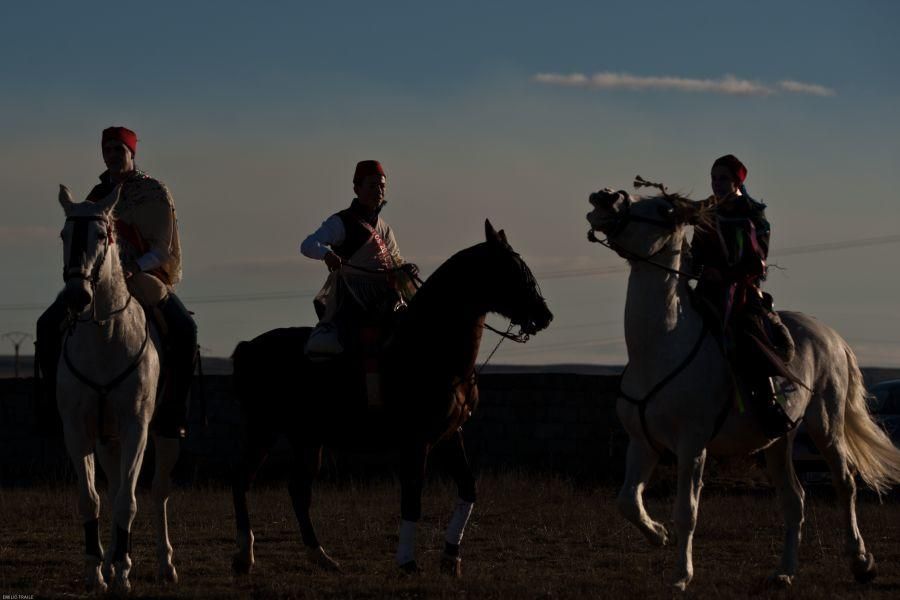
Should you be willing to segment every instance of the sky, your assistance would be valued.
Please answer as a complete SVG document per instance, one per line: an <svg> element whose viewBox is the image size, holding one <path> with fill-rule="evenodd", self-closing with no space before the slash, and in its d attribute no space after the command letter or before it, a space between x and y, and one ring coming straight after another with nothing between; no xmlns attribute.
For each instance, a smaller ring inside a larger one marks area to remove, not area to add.
<svg viewBox="0 0 900 600"><path fill-rule="evenodd" d="M900 284L897 277L900 223L895 175L900 169L900 4L888 1L745 2L344 2L320 3L177 2L3 3L0 8L0 331L33 331L33 323L60 288L62 212L55 199L59 182L83 198L103 169L98 145L102 128L123 124L138 132L137 166L168 184L175 198L184 258L184 280L177 291L196 315L204 353L227 357L236 343L275 327L314 323L311 297L325 279L325 265L299 256L298 244L327 217L351 202L353 167L358 160L378 158L389 174L385 218L394 229L402 254L428 274L454 252L483 240L484 218L503 230L536 274L556 318L550 328L523 347L504 342L492 362L512 364L586 363L619 364L627 362L622 323L627 273L622 259L585 239L588 193L604 187L627 188L636 173L698 198L709 195L708 169L715 157L733 152L749 167L748 191L766 203L773 228L769 289L779 308L804 311L835 327L852 345L864 366L900 366ZM485 337L482 359L493 348L494 337Z"/></svg>

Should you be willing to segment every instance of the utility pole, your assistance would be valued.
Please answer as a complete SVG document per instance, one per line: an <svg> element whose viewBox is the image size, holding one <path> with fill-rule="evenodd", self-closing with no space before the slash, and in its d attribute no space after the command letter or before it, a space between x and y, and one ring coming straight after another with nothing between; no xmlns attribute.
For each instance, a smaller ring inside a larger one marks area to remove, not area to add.
<svg viewBox="0 0 900 600"><path fill-rule="evenodd" d="M15 352L14 369L15 377L19 378L19 367L20 347L23 342L28 339L33 339L33 335L25 332L17 331L2 333L3 338L8 340L13 343Z"/></svg>

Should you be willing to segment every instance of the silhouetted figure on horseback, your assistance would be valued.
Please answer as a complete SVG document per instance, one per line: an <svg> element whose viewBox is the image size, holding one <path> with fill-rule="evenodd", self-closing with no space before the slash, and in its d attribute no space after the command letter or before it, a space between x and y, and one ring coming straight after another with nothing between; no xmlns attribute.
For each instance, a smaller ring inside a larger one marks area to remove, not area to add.
<svg viewBox="0 0 900 600"><path fill-rule="evenodd" d="M415 530L421 514L421 497L429 451L440 442L446 469L457 485L458 498L446 534L441 566L457 576L460 571L459 545L475 500L476 486L464 449L461 427L478 405L476 362L487 312L497 312L512 320L526 337L548 327L552 316L528 267L507 242L505 234L485 223L485 241L455 254L434 272L411 299L379 356L382 406L371 412L366 393L370 390L357 361L343 357L314 361L307 350L312 328L274 329L236 347L234 354L234 383L241 406L244 433L242 455L234 470L233 488L238 550L232 565L237 572L249 572L255 560L246 491L278 433L286 435L294 450L295 460L289 490L308 558L325 569L338 566L322 549L309 516L312 482L320 467L322 445L367 451L386 451L395 457L401 485L401 520L396 562L405 572L418 570L415 558ZM393 310L388 301L397 302L396 291L384 285L382 308ZM341 265L335 252L334 267Z"/></svg>
<svg viewBox="0 0 900 600"><path fill-rule="evenodd" d="M173 438L183 436L186 422L186 405L197 357L197 327L190 313L174 292L174 285L181 280L181 252L173 198L166 185L136 168L134 159L138 140L134 132L124 127L110 127L102 131L101 142L102 156L107 169L99 177L100 183L93 188L86 200L94 203L110 195L116 186L121 186L121 197L115 208L115 240L118 246L128 290L145 310L163 339L163 366L160 403L154 416L153 429L165 437ZM43 389L38 398L38 422L46 425L58 421L56 407L56 375L62 349L63 333L72 315L61 294L37 321L36 355L44 378Z"/></svg>
<svg viewBox="0 0 900 600"><path fill-rule="evenodd" d="M405 262L400 253L393 231L380 215L385 204L386 176L381 164L373 159L358 162L354 173L353 185L356 196L349 207L331 216L301 243L301 251L306 257L324 261L331 273L314 302L319 323L307 342L305 354L313 360L329 360L338 357L362 360L366 371L369 404L373 407L381 406L378 359L380 343L415 292L413 280L417 275L417 266Z"/></svg>
<svg viewBox="0 0 900 600"><path fill-rule="evenodd" d="M767 259L771 227L765 216L765 204L751 198L744 187L748 169L734 156L729 154L716 160L711 169L712 196L703 202L701 212L705 215L695 227L691 246L692 266L699 279L696 289L701 301L714 316L722 335L725 351L734 367L751 388L751 394L763 409L761 425L769 438L776 438L796 425L784 411L773 377L781 376L799 383L786 366L793 357L795 349L791 336L774 309L771 295L762 291L761 287L767 272Z"/></svg>

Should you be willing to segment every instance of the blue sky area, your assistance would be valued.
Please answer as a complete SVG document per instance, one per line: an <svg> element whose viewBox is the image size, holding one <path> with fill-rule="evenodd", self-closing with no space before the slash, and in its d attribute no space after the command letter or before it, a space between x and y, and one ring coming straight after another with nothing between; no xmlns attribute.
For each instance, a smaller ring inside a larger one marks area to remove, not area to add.
<svg viewBox="0 0 900 600"><path fill-rule="evenodd" d="M864 364L900 366L896 242L798 254L792 250L812 244L863 240L900 233L896 174L900 165L900 4L889 2L630 2L280 3L214 2L4 3L0 9L0 276L0 331L27 330L61 285L58 231L63 217L54 197L59 182L83 197L103 168L99 153L99 131L110 124L124 124L139 132L138 165L169 185L176 200L185 259L185 280L178 290L197 314L202 344L211 354L228 355L236 342L275 326L312 323L310 296L324 280L325 267L298 255L298 241L352 198L351 175L356 160L378 158L388 170L388 205L383 216L393 225L403 254L428 274L448 255L481 239L484 217L503 228L537 273L556 317L553 327L523 348L503 347L493 360L500 363L625 362L622 326L626 276L619 257L585 242L587 195L600 187L626 188L636 173L700 198L708 194L708 168L716 156L733 152L749 166L748 189L767 203L773 227L772 260L779 265L767 283L780 307L806 311L831 324L850 340Z"/></svg>

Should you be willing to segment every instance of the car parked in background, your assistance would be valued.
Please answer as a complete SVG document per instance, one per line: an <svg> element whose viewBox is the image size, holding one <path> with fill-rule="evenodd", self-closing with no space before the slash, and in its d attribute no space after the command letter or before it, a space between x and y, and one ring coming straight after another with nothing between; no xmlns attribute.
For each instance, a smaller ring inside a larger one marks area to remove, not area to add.
<svg viewBox="0 0 900 600"><path fill-rule="evenodd" d="M896 447L900 447L900 379L881 381L869 388L868 408L874 419L885 431L891 439ZM795 468L803 483L817 483L830 482L830 472L827 465L806 430L805 423L801 422L794 442L793 457Z"/></svg>

